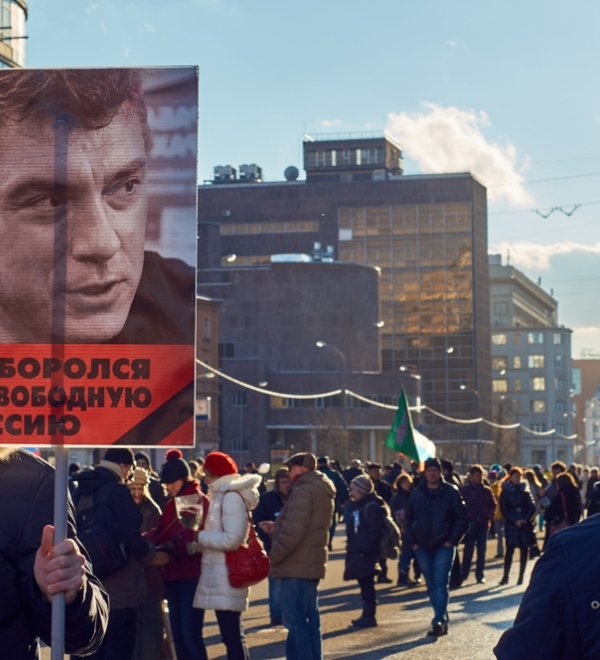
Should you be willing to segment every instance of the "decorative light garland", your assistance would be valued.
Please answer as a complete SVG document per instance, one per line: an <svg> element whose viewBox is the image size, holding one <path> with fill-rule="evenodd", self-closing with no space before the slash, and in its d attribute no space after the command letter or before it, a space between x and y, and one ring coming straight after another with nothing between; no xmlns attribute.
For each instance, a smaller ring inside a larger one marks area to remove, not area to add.
<svg viewBox="0 0 600 660"><path fill-rule="evenodd" d="M343 393L370 405L395 411L398 405L387 404L374 400L347 389L339 389L317 394L302 394L282 393L253 385L230 376L197 358L196 363L215 375L252 391L270 396L291 399L315 399L335 396ZM534 436L547 437L555 434L559 437L566 440L575 440L578 434L566 435L559 433L554 429L547 431L536 431L525 426L519 422L508 424L500 424L481 417L466 419L454 418L439 412L426 405L419 406L409 406L409 410L421 412L425 410L437 417L453 423L466 425L482 423L495 428L509 430L521 428L526 432Z"/></svg>

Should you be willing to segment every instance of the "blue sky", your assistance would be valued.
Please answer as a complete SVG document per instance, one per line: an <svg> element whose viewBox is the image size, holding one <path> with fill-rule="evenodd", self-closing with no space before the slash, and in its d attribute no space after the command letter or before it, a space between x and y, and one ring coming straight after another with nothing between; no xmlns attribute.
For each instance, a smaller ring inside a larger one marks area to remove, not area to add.
<svg viewBox="0 0 600 660"><path fill-rule="evenodd" d="M76 66L198 65L200 69L200 179L210 179L213 165L251 163L261 164L266 180L280 180L287 164L302 168L301 147L303 134L388 130L403 147L406 173L473 170L488 187L490 251L501 253L559 300L559 322L573 329L573 358L587 348L600 356L600 315L597 302L600 286L600 78L596 72L600 58L600 4L591 0L568 4L554 0L518 2L367 0L301 0L292 4L278 0L67 0L31 0L28 25L27 66Z"/></svg>

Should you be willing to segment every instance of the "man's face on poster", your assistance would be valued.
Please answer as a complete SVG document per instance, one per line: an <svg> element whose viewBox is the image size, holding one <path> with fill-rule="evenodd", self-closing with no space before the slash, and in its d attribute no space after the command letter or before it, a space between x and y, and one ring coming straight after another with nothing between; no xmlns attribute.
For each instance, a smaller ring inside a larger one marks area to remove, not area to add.
<svg viewBox="0 0 600 660"><path fill-rule="evenodd" d="M146 175L146 150L140 118L124 106L109 124L99 129L72 128L68 134L65 181L58 181L55 176L56 144L51 122L39 120L11 122L0 127L0 326L0 343L45 343L60 340L52 319L53 299L64 299L64 341L70 343L102 343L120 333L127 317L142 274L147 208ZM66 212L67 236L55 249L57 216Z"/></svg>

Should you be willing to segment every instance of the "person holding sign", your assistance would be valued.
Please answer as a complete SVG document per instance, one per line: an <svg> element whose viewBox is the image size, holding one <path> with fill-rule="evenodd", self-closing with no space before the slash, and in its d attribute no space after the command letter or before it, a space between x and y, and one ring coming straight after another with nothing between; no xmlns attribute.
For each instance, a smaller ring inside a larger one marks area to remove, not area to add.
<svg viewBox="0 0 600 660"><path fill-rule="evenodd" d="M68 504L68 538L55 545L53 541L52 512L54 481L54 471L46 462L23 449L0 449L0 600L0 646L3 656L16 660L33 660L38 658L38 637L49 645L51 636L51 601L55 594L64 591L66 598L65 625L65 645L67 652L87 654L96 650L102 641L108 621L108 597L95 576L76 536L72 503Z"/></svg>

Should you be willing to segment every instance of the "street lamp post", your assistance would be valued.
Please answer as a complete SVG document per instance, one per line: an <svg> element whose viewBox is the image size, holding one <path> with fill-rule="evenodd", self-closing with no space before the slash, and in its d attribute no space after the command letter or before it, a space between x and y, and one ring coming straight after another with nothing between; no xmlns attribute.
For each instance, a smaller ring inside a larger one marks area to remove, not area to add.
<svg viewBox="0 0 600 660"><path fill-rule="evenodd" d="M477 389L470 390L465 384L460 384L459 387L461 391L466 392L470 392L473 396L473 400L475 404L475 417L479 417L479 393ZM477 456L477 463L481 463L481 439L479 436L479 423L477 423L476 430L476 442L477 448L476 452Z"/></svg>
<svg viewBox="0 0 600 660"><path fill-rule="evenodd" d="M342 365L341 376L341 384L343 408L342 409L342 421L344 441L345 460L348 458L348 448L347 425L347 414L346 391L346 380L347 362L345 354L338 348L336 346L321 340L315 342L316 347L321 348L328 348L335 352L340 357Z"/></svg>

